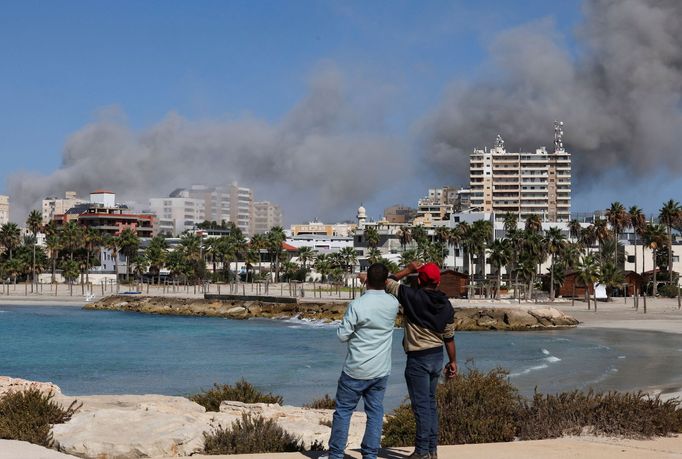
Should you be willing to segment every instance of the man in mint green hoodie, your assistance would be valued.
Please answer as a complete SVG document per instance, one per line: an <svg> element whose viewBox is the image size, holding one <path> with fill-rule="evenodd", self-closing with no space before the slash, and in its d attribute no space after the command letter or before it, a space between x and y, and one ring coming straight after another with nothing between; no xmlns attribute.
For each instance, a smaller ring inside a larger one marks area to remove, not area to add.
<svg viewBox="0 0 682 459"><path fill-rule="evenodd" d="M391 357L392 339L398 307L398 302L395 297L385 292L385 284L388 277L388 270L383 264L375 263L367 271L367 290L365 294L351 302L337 331L338 338L348 344L348 351L336 392L336 409L334 413L331 436L329 442L329 459L343 459L351 416L361 397L367 418L361 449L363 459L376 459L379 448L384 416L383 401L388 379L391 369Z"/></svg>

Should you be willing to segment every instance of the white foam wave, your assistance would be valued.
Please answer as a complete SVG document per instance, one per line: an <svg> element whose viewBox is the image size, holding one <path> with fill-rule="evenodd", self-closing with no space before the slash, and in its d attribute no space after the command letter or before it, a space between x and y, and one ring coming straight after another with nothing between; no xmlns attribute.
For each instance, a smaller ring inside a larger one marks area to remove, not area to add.
<svg viewBox="0 0 682 459"><path fill-rule="evenodd" d="M542 353L546 355L550 355L550 352L546 349L542 348L541 351Z"/></svg>
<svg viewBox="0 0 682 459"><path fill-rule="evenodd" d="M550 356L544 359L546 361L552 363L560 362L561 360L561 359L555 356L550 355Z"/></svg>
<svg viewBox="0 0 682 459"><path fill-rule="evenodd" d="M535 366L513 373L510 373L509 377L511 378L516 377L527 374L534 371L537 371L548 368L548 364L544 364Z"/></svg>
<svg viewBox="0 0 682 459"><path fill-rule="evenodd" d="M291 324L289 328L318 327L337 327L340 321L332 321L315 319L303 318L297 316L284 320L284 322Z"/></svg>
<svg viewBox="0 0 682 459"><path fill-rule="evenodd" d="M626 356L625 355L621 355L616 358L620 359L626 359Z"/></svg>

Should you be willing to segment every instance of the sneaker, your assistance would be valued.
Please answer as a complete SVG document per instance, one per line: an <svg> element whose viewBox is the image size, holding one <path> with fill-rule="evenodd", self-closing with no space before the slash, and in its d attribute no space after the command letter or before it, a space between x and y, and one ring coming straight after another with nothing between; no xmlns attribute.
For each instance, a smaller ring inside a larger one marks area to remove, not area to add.
<svg viewBox="0 0 682 459"><path fill-rule="evenodd" d="M411 454L411 455L406 458L409 459L430 459L431 457L429 453L417 453L416 451Z"/></svg>

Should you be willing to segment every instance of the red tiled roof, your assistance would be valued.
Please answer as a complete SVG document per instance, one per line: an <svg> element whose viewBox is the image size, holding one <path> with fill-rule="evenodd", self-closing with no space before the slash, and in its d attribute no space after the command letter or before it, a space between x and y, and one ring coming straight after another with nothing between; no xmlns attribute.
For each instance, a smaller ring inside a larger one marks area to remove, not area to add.
<svg viewBox="0 0 682 459"><path fill-rule="evenodd" d="M282 242L282 248L287 251L289 252L293 252L298 251L298 248L289 244L285 243L287 242Z"/></svg>

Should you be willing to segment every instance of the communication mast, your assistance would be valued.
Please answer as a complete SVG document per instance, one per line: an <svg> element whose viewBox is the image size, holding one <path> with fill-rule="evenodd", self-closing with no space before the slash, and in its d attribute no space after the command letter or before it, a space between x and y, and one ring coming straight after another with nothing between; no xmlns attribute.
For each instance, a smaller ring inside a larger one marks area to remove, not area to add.
<svg viewBox="0 0 682 459"><path fill-rule="evenodd" d="M564 123L562 121L558 121L554 120L554 141L555 151L564 151L563 142L563 133L564 135L563 127Z"/></svg>

